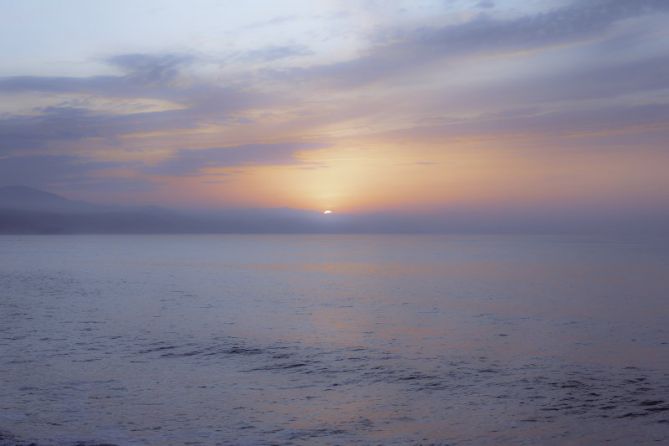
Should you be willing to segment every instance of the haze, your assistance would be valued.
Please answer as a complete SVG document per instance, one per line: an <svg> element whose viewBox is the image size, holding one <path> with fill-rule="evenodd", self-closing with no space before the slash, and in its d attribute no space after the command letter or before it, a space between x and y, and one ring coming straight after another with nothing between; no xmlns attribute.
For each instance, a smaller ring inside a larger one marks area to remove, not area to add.
<svg viewBox="0 0 669 446"><path fill-rule="evenodd" d="M177 2L1 1L0 33L0 186L24 185L100 205L155 205L178 209L217 211L290 209L327 218L344 216L365 217L365 232L391 228L409 231L503 227L546 228L617 226L635 230L666 227L669 211L668 139L669 135L669 39L667 28L669 3L661 0L533 1L324 1L203 1Z"/></svg>

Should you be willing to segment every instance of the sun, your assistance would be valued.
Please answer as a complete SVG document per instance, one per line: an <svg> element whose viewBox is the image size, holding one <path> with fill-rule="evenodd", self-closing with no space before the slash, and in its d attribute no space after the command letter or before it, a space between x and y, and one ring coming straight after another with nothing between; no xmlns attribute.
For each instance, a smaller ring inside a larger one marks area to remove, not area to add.
<svg viewBox="0 0 669 446"><path fill-rule="evenodd" d="M332 214L333 212L333 211L328 209L326 210L325 211L324 209L323 214L327 215L328 214Z"/></svg>

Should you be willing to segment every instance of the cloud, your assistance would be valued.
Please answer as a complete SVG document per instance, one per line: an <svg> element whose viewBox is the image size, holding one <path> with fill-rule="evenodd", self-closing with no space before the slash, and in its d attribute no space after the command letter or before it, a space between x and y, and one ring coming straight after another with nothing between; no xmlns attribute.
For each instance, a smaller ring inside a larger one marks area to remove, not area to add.
<svg viewBox="0 0 669 446"><path fill-rule="evenodd" d="M440 104L448 103L451 108L455 106L466 107L508 107L508 104L522 104L534 106L541 103L562 102L571 101L578 102L596 99L613 99L624 95L643 94L669 88L669 58L665 55L654 55L638 59L569 67L561 71L556 70L545 74L498 80L487 81L485 85L475 84L458 89L447 89L431 92L432 99Z"/></svg>
<svg viewBox="0 0 669 446"><path fill-rule="evenodd" d="M480 8L493 8L495 7L495 3L491 0L482 0L478 2L476 6Z"/></svg>
<svg viewBox="0 0 669 446"><path fill-rule="evenodd" d="M55 155L37 155L33 156L21 156L0 158L0 185L13 185L20 184L38 187L44 187L56 182L78 182L96 171L120 166L118 163L91 161L74 156Z"/></svg>
<svg viewBox="0 0 669 446"><path fill-rule="evenodd" d="M11 116L0 120L0 154L21 153L40 150L65 142L79 141L89 138L114 138L124 134L135 132L142 132L180 128L194 127L197 123L197 116L186 110L172 110L161 112L153 112L126 114L95 113L84 108L62 107L49 107L44 109L42 114L34 116Z"/></svg>
<svg viewBox="0 0 669 446"><path fill-rule="evenodd" d="M102 75L86 77L16 76L0 78L0 92L5 93L34 92L65 93L86 93L113 96L138 96L140 86L152 96L156 93L148 87L168 84L176 78L182 68L192 63L195 59L193 55L168 53L160 54L146 54L132 53L130 54L121 54L110 57L105 60L108 64L121 70L123 75Z"/></svg>
<svg viewBox="0 0 669 446"><path fill-rule="evenodd" d="M175 176L194 175L207 168L218 168L254 165L286 165L297 164L301 162L296 156L296 152L324 148L326 145L318 144L294 143L278 143L274 144L253 144L231 147L200 149L181 149L168 159L145 169L148 173Z"/></svg>
<svg viewBox="0 0 669 446"><path fill-rule="evenodd" d="M230 109L232 105L248 104L265 95L250 91L241 86L227 86L212 82L200 81L193 77L189 77L188 81L180 84L174 82L184 69L197 60L193 55L172 53L158 54L138 54L133 53L116 55L105 60L112 66L121 69L122 75L101 75L85 77L33 76L13 76L0 78L0 94L10 94L30 92L68 94L87 94L101 97L142 98L160 99L195 108L202 102L218 101L222 109Z"/></svg>
<svg viewBox="0 0 669 446"><path fill-rule="evenodd" d="M430 64L475 56L503 54L585 42L601 36L615 24L623 20L644 15L669 12L669 2L662 0L640 0L632 2L625 0L594 0L585 2L574 2L566 6L545 12L508 19L496 18L482 14L469 21L453 25L420 27L409 30L386 31L376 44L358 58L328 65L274 71L273 75L279 78L297 77L303 80L327 81L344 86L359 86L404 73L417 71Z"/></svg>
<svg viewBox="0 0 669 446"><path fill-rule="evenodd" d="M107 162L93 161L84 157L69 155L43 155L11 156L0 159L0 186L22 184L37 187L49 187L55 184L62 188L71 188L75 186L84 186L95 191L146 190L154 186L150 177L118 177L96 175L101 171L121 168L141 174L173 176L198 175L203 169L258 165L291 165L303 162L296 156L297 152L325 148L323 144L291 143L278 143L276 144L253 144L231 147L200 149L183 149L176 152L165 161L149 166L139 162Z"/></svg>
<svg viewBox="0 0 669 446"><path fill-rule="evenodd" d="M315 54L309 48L303 45L285 45L281 46L270 46L240 53L233 56L232 59L237 61L254 63L263 62L271 62L294 57L305 56Z"/></svg>
<svg viewBox="0 0 669 446"><path fill-rule="evenodd" d="M124 73L116 76L58 77L19 76L0 78L0 94L27 93L49 93L65 95L87 95L99 98L159 99L175 105L172 109L137 113L126 113L94 111L82 106L69 106L72 101L33 110L37 113L18 115L0 115L0 155L28 150L34 151L56 146L61 142L82 140L92 138L113 138L136 132L151 132L194 128L200 125L225 124L234 119L234 115L252 108L273 103L274 99L271 93L251 91L242 87L227 87L216 83L191 81L181 85L173 83L182 68L192 63L196 59L188 55L167 53L155 55L135 54L124 54L108 58L109 63L122 69Z"/></svg>
<svg viewBox="0 0 669 446"><path fill-rule="evenodd" d="M544 140L545 144L535 145L534 151L539 151L549 143L553 145L561 138L563 143L567 139L573 146L575 138L601 138L612 139L611 146L616 146L615 140L629 142L621 136L626 132L631 132L638 147L647 142L655 144L658 132L669 138L669 104L647 104L639 105L610 106L605 108L545 112L529 110L515 110L511 109L483 115L473 118L446 121L440 124L422 125L388 132L383 135L384 138L417 140L435 138L445 142L469 137L500 140L506 137Z"/></svg>
<svg viewBox="0 0 669 446"><path fill-rule="evenodd" d="M251 23L241 28L249 30L274 26L292 22L298 20L300 16L294 15L287 15L285 16L279 16L275 17L265 20Z"/></svg>
<svg viewBox="0 0 669 446"><path fill-rule="evenodd" d="M511 18L496 18L491 15L481 14L466 22L452 25L416 27L387 33L358 58L338 63L260 72L270 74L272 82L252 74L232 86L186 76L188 69L200 59L191 54L172 52L157 54L127 53L104 59L112 66L121 70L121 74L84 77L57 77L15 76L0 79L0 93L37 92L137 99L142 98L160 99L174 104L177 109L139 113L105 113L84 108L58 105L42 109L41 114L0 117L0 154L20 150L41 150L63 142L97 138L115 138L129 133L173 131L207 125L226 125L252 109L262 109L268 114L324 94L348 94L348 86L363 86L370 82L392 85L394 75L410 73L421 74L428 64L458 60L471 56L549 47L599 38L616 23L628 18L669 10L669 3L657 0L622 1L618 0L599 0L590 2L577 2L542 13ZM649 57L643 60L621 61L610 64L575 64L559 72L493 80L484 85L468 84L459 89L433 87L428 97L414 97L409 104L422 113L457 114L458 110L479 106L506 109L533 106L540 102L609 98L617 95L657 90L669 86L666 56ZM333 110L317 119L318 110L304 109L299 122L292 126L299 129L331 123L357 114L370 116L370 107L352 98L325 105ZM287 45L256 49L233 56L239 64L279 60L309 53L305 46ZM383 112L399 114L395 95L402 92L388 89ZM293 87L301 80L311 80L315 83ZM188 77L188 82L174 82L181 76ZM321 82L329 84L325 90Z"/></svg>
<svg viewBox="0 0 669 446"><path fill-rule="evenodd" d="M177 54L173 53L161 54L144 54L137 53L133 54L124 54L111 57L107 60L109 63L122 69L130 79L136 82L149 85L154 84L162 85L167 84L176 79L182 67L189 65L195 60L195 56L188 54Z"/></svg>

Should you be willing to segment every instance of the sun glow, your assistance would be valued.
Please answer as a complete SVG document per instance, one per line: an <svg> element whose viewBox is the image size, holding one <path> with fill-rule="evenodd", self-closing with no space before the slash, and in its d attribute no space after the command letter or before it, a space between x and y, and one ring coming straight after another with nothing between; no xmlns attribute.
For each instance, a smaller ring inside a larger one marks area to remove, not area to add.
<svg viewBox="0 0 669 446"><path fill-rule="evenodd" d="M332 214L332 210L327 209L329 210L325 210L324 209L323 214L327 215L328 214Z"/></svg>

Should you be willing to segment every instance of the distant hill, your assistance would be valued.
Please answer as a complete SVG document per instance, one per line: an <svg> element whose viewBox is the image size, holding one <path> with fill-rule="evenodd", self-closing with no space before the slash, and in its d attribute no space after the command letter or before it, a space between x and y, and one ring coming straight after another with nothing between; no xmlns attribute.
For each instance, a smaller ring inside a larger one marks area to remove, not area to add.
<svg viewBox="0 0 669 446"><path fill-rule="evenodd" d="M178 211L154 206L133 207L129 206L98 205L80 201L71 200L52 193L24 186L0 186L0 233L9 234L65 234L88 233L272 233L312 232L321 230L318 224L314 224L314 213L289 209L246 209L199 212Z"/></svg>
<svg viewBox="0 0 669 446"><path fill-rule="evenodd" d="M652 214L643 220L630 218L624 213L606 213L596 210L589 216L572 218L559 210L523 214L497 212L487 215L455 210L446 213L425 215L398 212L355 215L339 213L327 215L317 212L284 208L262 209L223 209L204 211L189 211L147 206L128 206L102 205L72 200L55 194L24 186L0 187L0 234L137 234L262 233L495 233L599 233L666 234L669 227L669 213Z"/></svg>

